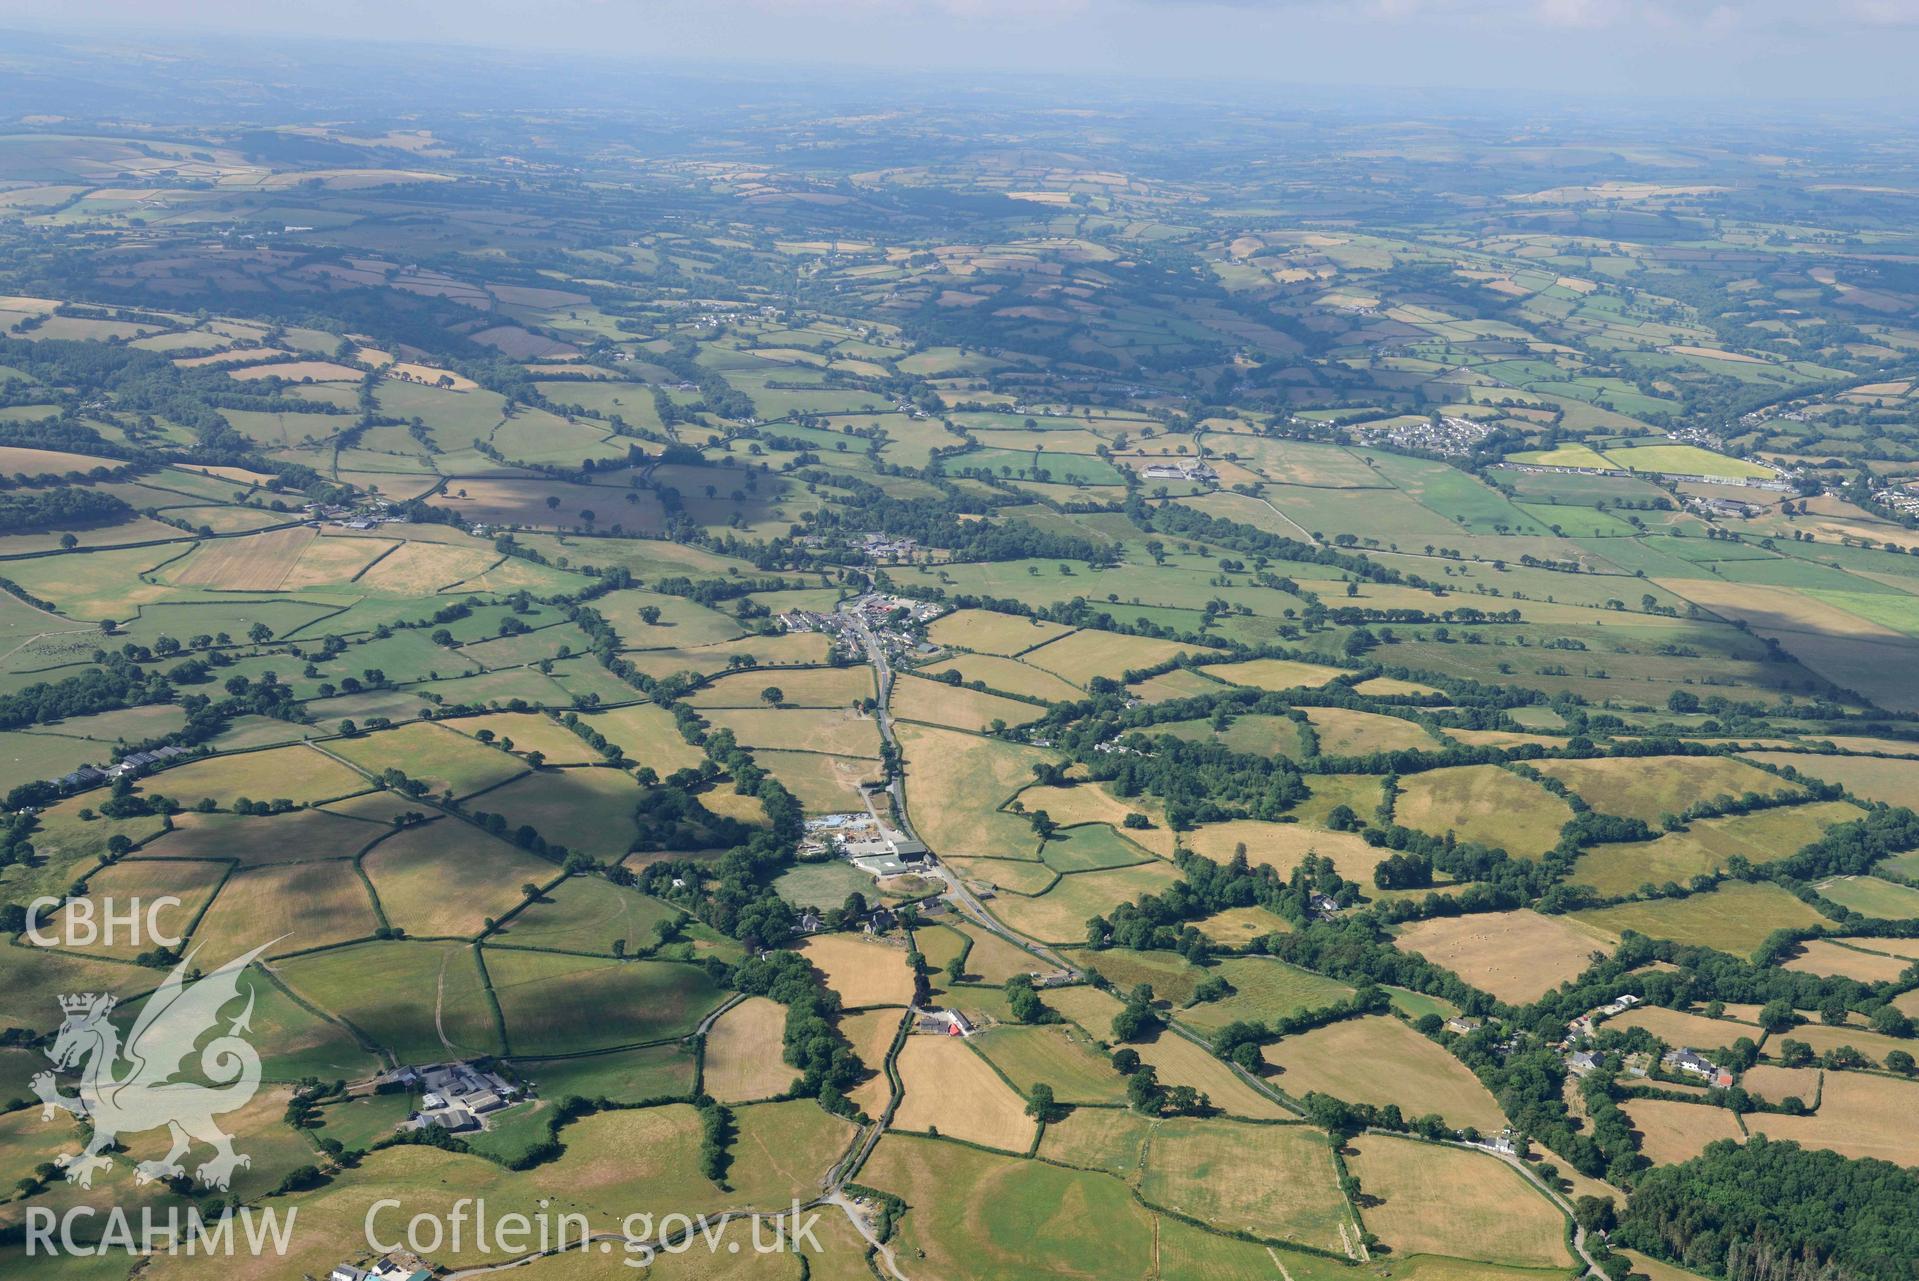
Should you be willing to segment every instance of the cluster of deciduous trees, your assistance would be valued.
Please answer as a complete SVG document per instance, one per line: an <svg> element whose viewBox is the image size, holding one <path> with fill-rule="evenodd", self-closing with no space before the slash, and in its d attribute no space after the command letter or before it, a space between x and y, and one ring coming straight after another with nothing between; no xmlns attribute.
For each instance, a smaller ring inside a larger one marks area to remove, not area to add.
<svg viewBox="0 0 1919 1281"><path fill-rule="evenodd" d="M774 951L742 961L733 971L733 985L744 993L765 996L788 1007L783 1040L785 1061L800 1073L796 1093L817 1098L830 1110L847 1114L853 1110L844 1093L860 1080L864 1070L860 1060L836 1024L841 1002L837 994L828 989L804 957L793 951Z"/></svg>
<svg viewBox="0 0 1919 1281"><path fill-rule="evenodd" d="M1919 1257L1919 1176L1900 1167L1874 1159L1850 1160L1831 1152L1753 1135L1745 1144L1717 1141L1691 1162L1652 1169L1639 1179L1621 1217L1616 1239L1625 1245L1736 1281L1903 1281L1911 1276L1913 1260Z"/></svg>

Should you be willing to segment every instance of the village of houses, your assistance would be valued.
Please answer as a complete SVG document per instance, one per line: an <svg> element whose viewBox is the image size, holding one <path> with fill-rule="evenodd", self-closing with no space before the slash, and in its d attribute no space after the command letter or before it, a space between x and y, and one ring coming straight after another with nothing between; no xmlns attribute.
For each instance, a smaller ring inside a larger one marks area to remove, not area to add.
<svg viewBox="0 0 1919 1281"><path fill-rule="evenodd" d="M1600 1066L1599 1055L1591 1048L1598 1024L1643 1004L1638 995L1626 994L1569 1020L1565 1035L1555 1046L1571 1079L1582 1079ZM1714 1088L1730 1088L1734 1082L1734 1074L1691 1047L1671 1047L1661 1058L1658 1067L1666 1079ZM1462 1130L1458 1138L1495 1155L1510 1157L1521 1155L1517 1132L1508 1128L1493 1136ZM1622 1065L1626 1075L1640 1079L1655 1078L1650 1054L1627 1055ZM1444 1022L1445 1030L1463 1036L1481 1029L1484 1019L1457 1014ZM1516 1036L1500 1046L1503 1053L1518 1047Z"/></svg>
<svg viewBox="0 0 1919 1281"><path fill-rule="evenodd" d="M1574 1077L1583 1077L1598 1066L1597 1057L1587 1048L1599 1022L1642 1004L1636 995L1623 995L1610 1002L1575 1018L1568 1023L1568 1036L1559 1044L1568 1070ZM1663 1056L1660 1067L1670 1075L1687 1077L1713 1088L1730 1088L1734 1082L1732 1071L1713 1063L1691 1047L1675 1047ZM1627 1056L1624 1066L1628 1075L1643 1078L1650 1075L1651 1065L1647 1055Z"/></svg>

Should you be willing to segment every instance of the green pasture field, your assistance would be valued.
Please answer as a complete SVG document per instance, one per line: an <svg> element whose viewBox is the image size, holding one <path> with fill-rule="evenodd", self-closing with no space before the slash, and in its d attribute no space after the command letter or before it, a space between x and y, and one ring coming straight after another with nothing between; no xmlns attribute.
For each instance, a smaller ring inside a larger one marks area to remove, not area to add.
<svg viewBox="0 0 1919 1281"><path fill-rule="evenodd" d="M90 906L148 902L156 926L166 937L183 938L226 879L231 865L221 861L126 860L104 866L86 876L86 897L94 901ZM118 930L110 941L96 929L91 938L75 907L48 907L43 910L43 931L77 953L129 961L152 949L152 942L143 931Z"/></svg>
<svg viewBox="0 0 1919 1281"><path fill-rule="evenodd" d="M1332 810L1344 805L1351 809L1363 820L1370 820L1377 813L1383 798L1383 781L1378 775L1308 775L1306 783L1309 794L1306 799L1296 804L1290 812L1302 824L1324 826Z"/></svg>
<svg viewBox="0 0 1919 1281"><path fill-rule="evenodd" d="M522 1056L561 1055L649 1043L682 1037L724 998L703 967L656 961L625 961L488 947L485 952L486 967L504 1018L511 1054Z"/></svg>
<svg viewBox="0 0 1919 1281"><path fill-rule="evenodd" d="M1440 542L1463 536L1466 532L1460 525L1405 492L1383 487L1363 492L1365 538L1386 545L1421 546L1428 542ZM1358 491L1277 485L1267 487L1262 497L1296 526L1330 539L1353 523Z"/></svg>
<svg viewBox="0 0 1919 1281"><path fill-rule="evenodd" d="M486 735L501 748L522 756L538 750L546 764L569 765L598 763L603 759L601 753L589 746L584 739L556 720L538 712L496 712L441 721L441 725L476 738Z"/></svg>
<svg viewBox="0 0 1919 1281"><path fill-rule="evenodd" d="M694 1084L695 1066L692 1046L676 1042L638 1048L558 1058L516 1058L509 1061L515 1070L532 1082L545 1096L557 1100L573 1096L628 1105L650 1100L691 1094Z"/></svg>
<svg viewBox="0 0 1919 1281"><path fill-rule="evenodd" d="M1090 823L1062 828L1042 844L1039 852L1041 860L1056 871L1063 873L1122 867L1147 862L1153 855L1105 823Z"/></svg>
<svg viewBox="0 0 1919 1281"><path fill-rule="evenodd" d="M1675 474L1690 474L1737 479L1771 479L1774 475L1770 469L1690 445L1654 445L1607 449L1604 456L1616 466L1624 469Z"/></svg>
<svg viewBox="0 0 1919 1281"><path fill-rule="evenodd" d="M1059 677L1021 662L985 654L963 654L920 669L925 675L936 676L948 671L958 671L963 682L979 681L993 691L1040 698L1053 702L1078 700L1083 696L1082 691Z"/></svg>
<svg viewBox="0 0 1919 1281"><path fill-rule="evenodd" d="M489 670L519 667L545 659L576 655L591 650L591 644L579 628L568 622L528 630L524 633L500 637L463 646L458 655Z"/></svg>
<svg viewBox="0 0 1919 1281"><path fill-rule="evenodd" d="M1381 452L1375 456L1375 464L1393 483L1423 505L1470 531L1534 535L1543 534L1545 529L1509 502L1499 491L1460 470L1441 463L1409 459Z"/></svg>
<svg viewBox="0 0 1919 1281"><path fill-rule="evenodd" d="M584 704L595 699L603 705L625 703L638 696L638 692L600 665L596 659L582 657L556 661L551 666L550 678L569 702Z"/></svg>
<svg viewBox="0 0 1919 1281"><path fill-rule="evenodd" d="M1157 860L1137 866L1064 875L1038 898L1006 894L994 900L989 908L1000 920L1018 932L1043 943L1074 943L1086 938L1086 921L1142 894L1163 891L1180 876L1169 864Z"/></svg>
<svg viewBox="0 0 1919 1281"><path fill-rule="evenodd" d="M706 645L738 638L746 634L736 618L682 597L638 589L628 589L607 594L593 605L619 636L623 649L656 649ZM657 621L650 623L640 616L641 609L658 610Z"/></svg>
<svg viewBox="0 0 1919 1281"><path fill-rule="evenodd" d="M334 740L328 750L376 775L389 768L398 769L436 792L450 792L456 796L468 796L526 772L527 765L507 752L480 743L445 726L429 723L416 723L351 739Z"/></svg>
<svg viewBox="0 0 1919 1281"><path fill-rule="evenodd" d="M1139 1194L1149 1205L1173 1209L1220 1228L1290 1241L1319 1250L1344 1253L1343 1241L1355 1229L1321 1133L1303 1125L1254 1125L1239 1121L1174 1118L1161 1123L1152 1133L1138 1181Z"/></svg>
<svg viewBox="0 0 1919 1281"><path fill-rule="evenodd" d="M599 765L556 769L549 767L515 780L471 800L469 808L504 815L511 831L524 824L533 827L546 841L604 860L616 860L630 850L636 831L633 814L642 794L635 777L623 771Z"/></svg>
<svg viewBox="0 0 1919 1281"><path fill-rule="evenodd" d="M948 471L963 471L983 468L995 474L1028 479L1049 479L1062 482L1112 485L1121 483L1122 477L1113 465L1091 454L1067 453L1056 449L1018 450L1003 448L982 448L946 459Z"/></svg>
<svg viewBox="0 0 1919 1281"><path fill-rule="evenodd" d="M1305 753L1300 725L1287 716L1254 714L1232 717L1224 730L1215 729L1210 718L1161 723L1150 727L1146 732L1153 734L1168 734L1191 741L1216 741L1233 751L1299 759Z"/></svg>
<svg viewBox="0 0 1919 1281"><path fill-rule="evenodd" d="M10 790L17 786L60 775L84 765L104 762L110 751L108 746L94 740L28 732L0 732L0 786Z"/></svg>
<svg viewBox="0 0 1919 1281"><path fill-rule="evenodd" d="M455 678L434 680L413 688L417 693L436 696L449 703L497 707L516 698L538 706L570 707L574 700L556 681L533 668L514 668Z"/></svg>
<svg viewBox="0 0 1919 1281"><path fill-rule="evenodd" d="M1079 1107L1048 1126L1042 1136L1037 1155L1046 1160L1081 1169L1098 1170L1130 1182L1140 1171L1143 1156L1142 1147L1165 1123L1127 1108L1101 1108Z"/></svg>
<svg viewBox="0 0 1919 1281"><path fill-rule="evenodd" d="M1217 565L1199 557L1169 556L1164 566L1143 558L1112 567L1097 568L1049 560L956 563L937 567L922 565L893 571L896 578L908 584L1021 601L1035 608L1084 598L1122 624L1147 615L1179 632L1196 632L1202 627L1201 611L1215 598L1246 608L1247 615L1233 614L1221 619L1221 627L1304 604L1292 596L1255 584L1250 577L1228 586L1212 582ZM1101 531L1062 521L1058 533L1110 542ZM1135 650L1151 638L1127 636L1123 640Z"/></svg>
<svg viewBox="0 0 1919 1281"><path fill-rule="evenodd" d="M664 777L684 768L698 768L705 759L700 749L684 741L671 714L650 703L637 703L610 710L582 714L581 720L623 751L628 758Z"/></svg>
<svg viewBox="0 0 1919 1281"><path fill-rule="evenodd" d="M37 726L27 732L38 738L64 738L95 744L136 743L170 734L182 728L187 720L184 709L174 704L152 704L87 715L69 717Z"/></svg>
<svg viewBox="0 0 1919 1281"><path fill-rule="evenodd" d="M763 749L755 753L755 761L789 789L809 814L839 812L863 807L859 785L874 778L877 773L875 762L868 758L835 756L810 752L786 752Z"/></svg>
<svg viewBox="0 0 1919 1281"><path fill-rule="evenodd" d="M323 1105L318 1111L319 1124L313 1133L322 1140L330 1139L341 1143L350 1150L368 1151L375 1142L394 1133L420 1103L417 1096L404 1092L388 1094L363 1094Z"/></svg>
<svg viewBox="0 0 1919 1281"><path fill-rule="evenodd" d="M224 809L243 798L258 801L289 800L296 804L322 802L370 790L373 785L356 772L308 746L293 746L192 761L148 775L136 787L145 795L164 795L188 807L210 797Z"/></svg>
<svg viewBox="0 0 1919 1281"><path fill-rule="evenodd" d="M257 968L252 973L254 1043L262 1053L264 1079L291 1083L313 1075L327 1080L357 1078L374 1071L378 1056L341 1024L299 1003L276 983L266 980Z"/></svg>
<svg viewBox="0 0 1919 1281"><path fill-rule="evenodd" d="M1129 685L1128 692L1146 702L1153 703L1219 693L1223 682L1214 680L1193 669L1175 668L1166 672Z"/></svg>
<svg viewBox="0 0 1919 1281"><path fill-rule="evenodd" d="M1515 857L1535 857L1556 844L1560 830L1573 816L1565 802L1531 781L1496 766L1464 766L1413 774L1401 778L1394 816L1400 824L1437 835L1453 832L1460 839L1502 848Z"/></svg>
<svg viewBox="0 0 1919 1281"><path fill-rule="evenodd" d="M549 1141L555 1103L543 1098L537 1098L490 1117L486 1129L465 1138L470 1151L509 1165L523 1164L535 1158Z"/></svg>
<svg viewBox="0 0 1919 1281"><path fill-rule="evenodd" d="M1727 882L1711 892L1681 898L1636 902L1573 914L1590 925L1615 933L1626 929L1688 945L1708 947L1740 956L1749 956L1772 930L1826 925L1827 919L1785 890L1767 883Z"/></svg>
<svg viewBox="0 0 1919 1281"><path fill-rule="evenodd" d="M1134 1202L1124 1184L1103 1174L1068 1170L1040 1162L993 1154L941 1140L894 1134L883 1138L859 1176L862 1183L902 1198L911 1208L900 1225L900 1242L911 1257L923 1258L930 1272L951 1281L986 1281L1019 1273L1034 1257L1046 1257L1051 1275L1088 1279L1113 1275L1116 1270L1144 1272L1152 1265L1154 1216Z"/></svg>
<svg viewBox="0 0 1919 1281"><path fill-rule="evenodd" d="M968 1039L969 1047L984 1057L1023 1094L1040 1081L1051 1085L1059 1101L1069 1104L1124 1104L1127 1081L1114 1070L1106 1056L1091 1043L1088 1033L1069 1024L1038 1026L1007 1025L989 1028Z"/></svg>
<svg viewBox="0 0 1919 1281"><path fill-rule="evenodd" d="M460 943L392 941L357 944L285 959L275 964L276 972L292 991L320 1010L351 1025L401 1063L431 1063L458 1056L497 1054L501 1048L491 1005L484 990L475 949Z"/></svg>
<svg viewBox="0 0 1919 1281"><path fill-rule="evenodd" d="M656 926L663 922L686 919L678 909L598 876L572 876L546 891L539 900L516 914L491 936L491 940L529 948L547 948L612 955L617 944L624 944L625 953L634 954L656 944ZM539 880L550 879L551 871Z"/></svg>
<svg viewBox="0 0 1919 1281"><path fill-rule="evenodd" d="M1150 667L1185 654L1203 652L1192 646L1152 638L1083 630L1022 655L1022 661L1082 687L1094 677L1103 675L1117 680L1127 671Z"/></svg>
<svg viewBox="0 0 1919 1281"><path fill-rule="evenodd" d="M1736 854L1758 865L1786 858L1820 838L1832 826L1861 818L1858 807L1842 802L1821 802L1763 810L1749 814L1696 820L1684 830L1668 833L1648 842L1598 845L1581 854L1570 875L1573 882L1591 885L1609 896L1628 894L1647 883L1663 886L1669 881L1684 884L1697 875L1717 870Z"/></svg>
<svg viewBox="0 0 1919 1281"><path fill-rule="evenodd" d="M1881 586L1870 580L1860 581L1858 575L1852 575L1839 591L1823 584L1808 585L1808 594L1819 600L1910 636L1919 636L1919 600L1912 595L1876 589Z"/></svg>
<svg viewBox="0 0 1919 1281"><path fill-rule="evenodd" d="M1438 750L1441 742L1422 726L1410 720L1345 708L1308 708L1307 717L1315 732L1321 756L1367 756L1375 753L1408 750Z"/></svg>
<svg viewBox="0 0 1919 1281"><path fill-rule="evenodd" d="M1638 508L1634 513L1650 523L1667 514L1653 509L1661 502L1671 503L1670 496L1650 482L1616 473L1600 476L1524 472L1501 468L1492 474L1501 487L1510 490L1519 504L1530 508L1555 509L1573 506L1622 508L1626 503Z"/></svg>
<svg viewBox="0 0 1919 1281"><path fill-rule="evenodd" d="M850 893L859 892L870 900L882 897L876 890L874 878L842 860L835 859L824 862L798 864L778 875L772 886L780 897L796 907L811 906L823 909L840 907Z"/></svg>
<svg viewBox="0 0 1919 1281"><path fill-rule="evenodd" d="M1872 876L1848 876L1820 882L1816 886L1822 896L1863 915L1879 919L1908 919L1919 917L1919 890Z"/></svg>
<svg viewBox="0 0 1919 1281"><path fill-rule="evenodd" d="M444 820L401 830L368 851L359 862L375 893L386 921L412 935L424 937L476 937L485 929L487 920L501 918L524 900L524 884L546 885L560 874L557 866L460 822Z"/></svg>
<svg viewBox="0 0 1919 1281"><path fill-rule="evenodd" d="M1433 1013L1444 1019L1452 1018L1459 1012L1457 1007L1443 999L1414 991L1388 985L1386 989L1394 1010L1415 1022L1426 1014Z"/></svg>
<svg viewBox="0 0 1919 1281"><path fill-rule="evenodd" d="M1069 953L1078 965L1095 969L1122 993L1141 983L1151 984L1157 998L1170 1003L1173 1016L1208 1035L1238 1019L1269 1022L1275 1018L1337 1003L1352 994L1353 989L1344 983L1265 957L1224 958L1205 967L1195 966L1174 953L1080 949ZM1214 976L1224 979L1232 989L1226 998L1192 1005L1197 986Z"/></svg>
<svg viewBox="0 0 1919 1281"><path fill-rule="evenodd" d="M1516 507L1550 530L1571 537L1631 537L1637 532L1628 522L1609 513L1574 504L1560 505L1519 503Z"/></svg>
<svg viewBox="0 0 1919 1281"><path fill-rule="evenodd" d="M863 665L855 667L782 670L778 672L747 672L715 679L692 693L685 701L698 708L764 708L774 705L763 696L768 689L777 689L782 696L777 702L780 707L813 708L842 708L872 697L877 693L871 668Z"/></svg>
<svg viewBox="0 0 1919 1281"><path fill-rule="evenodd" d="M1177 1018L1209 1035L1236 1019L1269 1022L1283 1016L1336 1003L1349 997L1354 990L1345 983L1272 959L1257 957L1223 959L1209 971L1225 979L1233 990L1219 1001L1189 1005L1177 1012Z"/></svg>
<svg viewBox="0 0 1919 1281"><path fill-rule="evenodd" d="M1589 446L1577 443L1561 445L1549 450L1520 451L1506 456L1506 461L1512 464L1553 467L1590 469L1600 471L1615 471L1617 467Z"/></svg>
<svg viewBox="0 0 1919 1281"><path fill-rule="evenodd" d="M287 863L235 871L221 887L218 895L193 932L193 942L219 956L237 955L264 943L268 958L290 952L371 937L381 924L364 881L349 861Z"/></svg>
<svg viewBox="0 0 1919 1281"><path fill-rule="evenodd" d="M1656 825L1664 814L1681 812L1696 802L1724 796L1736 798L1750 793L1768 797L1803 790L1791 783L1728 757L1623 757L1610 759L1547 761L1534 763L1536 769L1563 782L1599 813L1640 819Z"/></svg>

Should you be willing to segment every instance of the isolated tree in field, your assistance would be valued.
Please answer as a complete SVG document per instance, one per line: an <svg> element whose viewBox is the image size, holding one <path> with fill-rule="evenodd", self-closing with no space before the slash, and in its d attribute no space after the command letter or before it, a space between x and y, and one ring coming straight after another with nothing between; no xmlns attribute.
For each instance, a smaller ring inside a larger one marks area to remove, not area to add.
<svg viewBox="0 0 1919 1281"><path fill-rule="evenodd" d="M1031 976L1023 973L1010 977L1005 984L1010 1014L1021 1023L1031 1024L1048 1021L1050 1012L1040 999Z"/></svg>
<svg viewBox="0 0 1919 1281"><path fill-rule="evenodd" d="M1038 1082L1029 1089L1025 1115L1042 1122L1050 1122L1058 1118L1058 1109L1053 1088L1048 1083Z"/></svg>
<svg viewBox="0 0 1919 1281"><path fill-rule="evenodd" d="M1128 1103L1134 1110L1149 1114L1157 1114L1161 1106L1163 1091L1157 1079L1156 1069L1150 1065L1144 1065L1128 1078L1127 1089Z"/></svg>
<svg viewBox="0 0 1919 1281"><path fill-rule="evenodd" d="M783 688L776 686L769 686L761 689L760 696L763 701L770 705L778 705L784 701Z"/></svg>
<svg viewBox="0 0 1919 1281"><path fill-rule="evenodd" d="M272 631L266 624L257 622L249 628L248 637L255 644L263 644L272 637Z"/></svg>
<svg viewBox="0 0 1919 1281"><path fill-rule="evenodd" d="M545 500L547 507L551 510L556 510L560 504L560 500L557 496L549 495Z"/></svg>
<svg viewBox="0 0 1919 1281"><path fill-rule="evenodd" d="M1112 1028L1115 1039L1124 1042L1144 1040L1159 1026L1159 1019L1152 1006L1154 995L1152 986L1141 983L1132 990L1123 1009L1113 1017Z"/></svg>

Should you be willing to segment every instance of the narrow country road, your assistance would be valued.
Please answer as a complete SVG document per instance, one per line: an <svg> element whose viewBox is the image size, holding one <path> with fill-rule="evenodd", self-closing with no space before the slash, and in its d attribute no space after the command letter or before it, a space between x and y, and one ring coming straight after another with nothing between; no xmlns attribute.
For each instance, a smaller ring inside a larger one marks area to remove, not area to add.
<svg viewBox="0 0 1919 1281"><path fill-rule="evenodd" d="M1075 968L1049 949L1014 934L999 924L957 875L941 860L931 870L947 887L946 896L958 911L983 928L1055 968L1071 971ZM882 646L856 611L845 609L843 602L841 612L876 672L878 693L876 718L883 740L898 752L898 744L890 717L889 704L893 673ZM888 793L892 797L900 831L914 840L922 840L912 827L905 802L902 775L896 771L888 781Z"/></svg>

